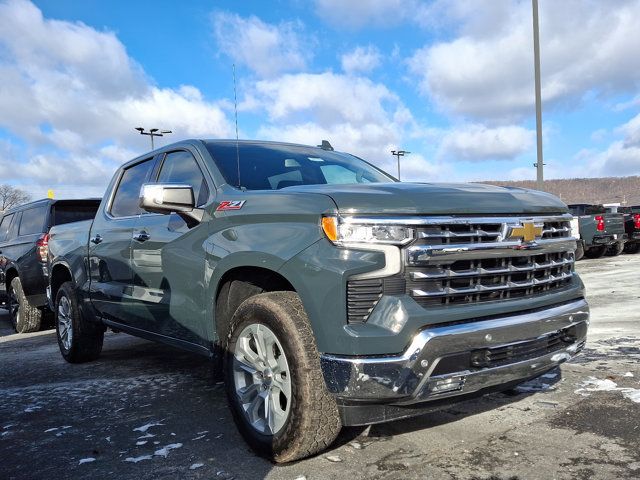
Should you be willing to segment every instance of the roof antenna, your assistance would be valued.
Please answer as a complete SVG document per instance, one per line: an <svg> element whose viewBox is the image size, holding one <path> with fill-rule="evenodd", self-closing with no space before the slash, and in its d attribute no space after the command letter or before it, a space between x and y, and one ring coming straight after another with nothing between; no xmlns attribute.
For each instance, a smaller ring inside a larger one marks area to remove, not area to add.
<svg viewBox="0 0 640 480"><path fill-rule="evenodd" d="M321 145L317 145L322 149L328 151L334 151L334 149L328 140L322 140Z"/></svg>
<svg viewBox="0 0 640 480"><path fill-rule="evenodd" d="M232 64L233 70L234 97L235 122L236 143L237 165L238 186L241 190L240 163L239 147L238 124L237 101L236 87L236 83L235 64Z"/></svg>

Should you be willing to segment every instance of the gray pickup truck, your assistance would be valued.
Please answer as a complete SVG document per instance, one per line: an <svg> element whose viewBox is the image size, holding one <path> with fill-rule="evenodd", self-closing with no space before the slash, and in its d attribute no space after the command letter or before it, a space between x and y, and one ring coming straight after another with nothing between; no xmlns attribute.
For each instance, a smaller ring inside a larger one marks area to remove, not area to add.
<svg viewBox="0 0 640 480"><path fill-rule="evenodd" d="M473 184L435 184L401 183L363 160L331 149L270 142L191 140L167 146L126 163L115 173L94 220L53 228L50 233L50 296L55 310L58 341L62 355L70 362L88 361L99 356L106 327L208 355L224 375L230 407L239 430L256 451L280 463L319 453L333 442L342 426L371 424L418 415L457 401L498 389L505 390L548 371L577 354L584 347L589 316L584 287L574 269L575 240L567 207L553 195L529 190Z"/></svg>
<svg viewBox="0 0 640 480"><path fill-rule="evenodd" d="M603 257L604 255L615 256L619 255L623 252L627 238L625 231L625 222L623 214L609 211L603 205L581 204L572 204L568 206L570 211L574 216L572 230L577 239L576 260L580 260L583 256L594 259Z"/></svg>

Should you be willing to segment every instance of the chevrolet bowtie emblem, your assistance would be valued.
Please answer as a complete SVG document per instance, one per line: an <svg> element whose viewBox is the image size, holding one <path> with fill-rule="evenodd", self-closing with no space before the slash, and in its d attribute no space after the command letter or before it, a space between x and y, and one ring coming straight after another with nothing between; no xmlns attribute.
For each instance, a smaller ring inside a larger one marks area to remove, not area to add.
<svg viewBox="0 0 640 480"><path fill-rule="evenodd" d="M531 222L523 222L522 226L511 227L508 237L510 239L522 238L526 242L532 242L537 238L542 236L543 232L543 226L537 226Z"/></svg>

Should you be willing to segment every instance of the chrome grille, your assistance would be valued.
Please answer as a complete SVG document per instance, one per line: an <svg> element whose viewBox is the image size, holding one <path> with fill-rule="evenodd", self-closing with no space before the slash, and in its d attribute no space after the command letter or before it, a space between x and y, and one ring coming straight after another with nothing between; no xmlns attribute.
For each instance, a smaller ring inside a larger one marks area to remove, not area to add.
<svg viewBox="0 0 640 480"><path fill-rule="evenodd" d="M546 292L565 285L570 281L573 275L574 259L572 252L556 252L523 256L462 260L449 263L436 263L423 267L408 267L405 272L407 291L421 306L468 303L515 298Z"/></svg>
<svg viewBox="0 0 640 480"><path fill-rule="evenodd" d="M571 235L570 215L551 216L507 217L416 217L389 219L386 223L412 226L415 231L414 240L402 249L403 271L395 276L374 280L349 280L347 288L348 318L350 323L366 321L382 295L408 294L422 307L468 304L531 297L566 287L573 280L575 240ZM532 223L538 236L532 243L512 235L514 231ZM385 286L393 283L394 288L389 290ZM371 218L372 223L380 220Z"/></svg>
<svg viewBox="0 0 640 480"><path fill-rule="evenodd" d="M468 218L465 223L443 221L443 223L417 227L416 236L417 242L433 245L438 244L488 243L503 241L508 233L508 222L503 219L495 220L488 218ZM571 236L569 220L553 218L548 220L533 221L535 225L542 228L542 239L562 238ZM511 220L517 222L518 218Z"/></svg>

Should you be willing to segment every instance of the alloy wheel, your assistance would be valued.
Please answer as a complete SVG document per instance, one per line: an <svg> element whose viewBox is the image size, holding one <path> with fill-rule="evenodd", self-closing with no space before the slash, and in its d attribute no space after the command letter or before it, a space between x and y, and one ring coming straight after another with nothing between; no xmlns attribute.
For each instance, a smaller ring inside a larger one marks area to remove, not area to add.
<svg viewBox="0 0 640 480"><path fill-rule="evenodd" d="M66 351L70 350L73 337L73 329L71 311L71 305L69 300L65 295L60 298L57 311L58 333L62 345Z"/></svg>
<svg viewBox="0 0 640 480"><path fill-rule="evenodd" d="M258 432L265 435L273 435L282 429L287 420L291 404L291 376L287 359L281 344L274 332L265 325L258 323L248 325L242 330L236 341L233 362L233 379L237 398L242 407L243 412L249 424Z"/></svg>

